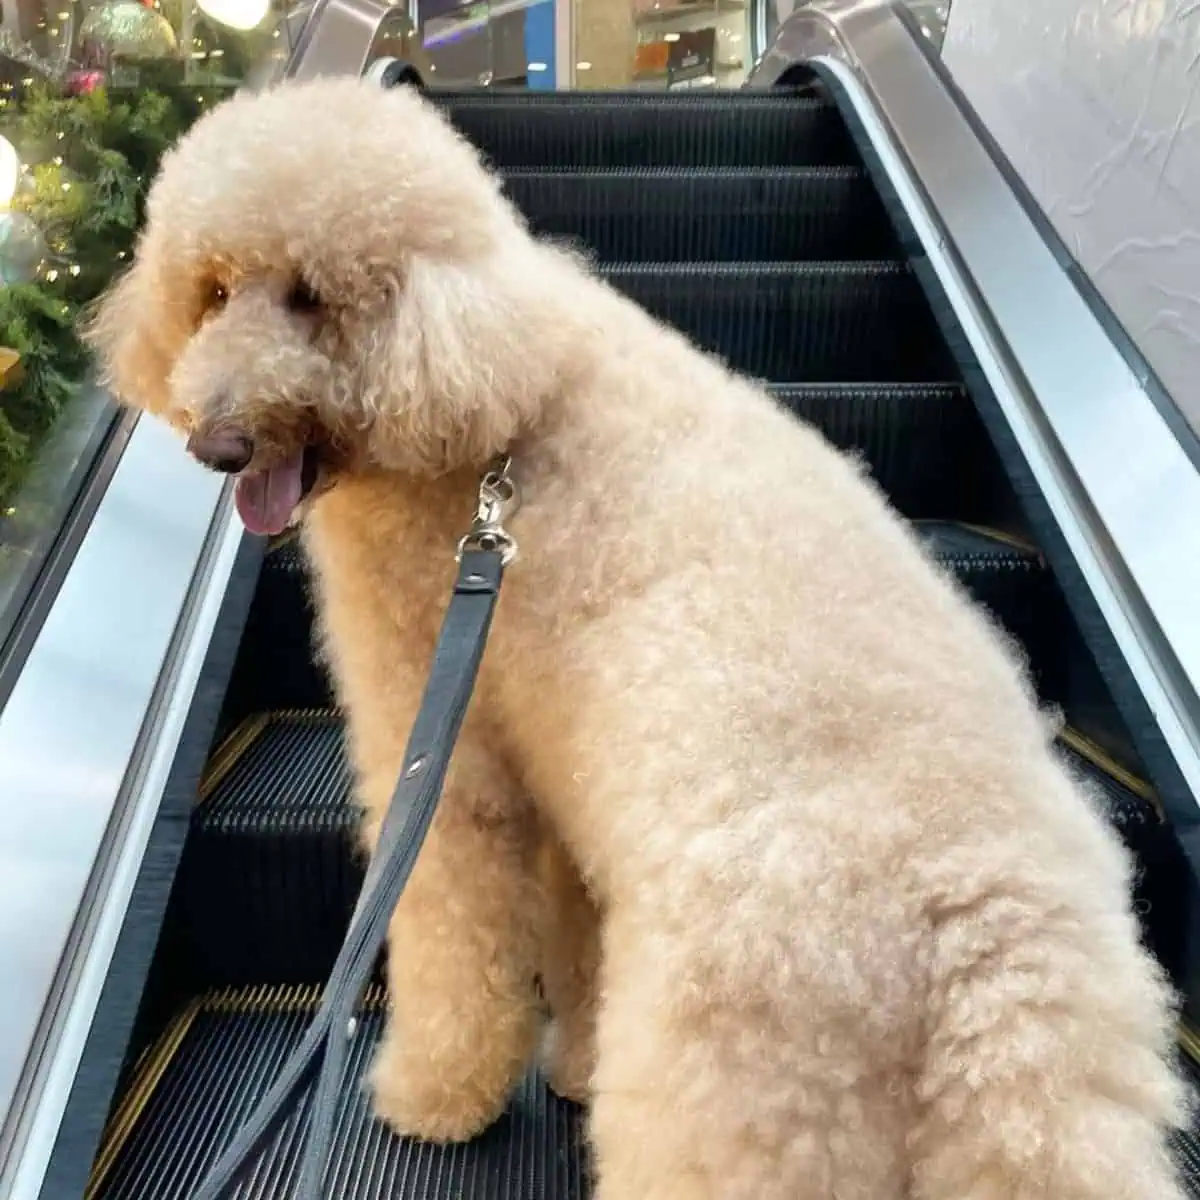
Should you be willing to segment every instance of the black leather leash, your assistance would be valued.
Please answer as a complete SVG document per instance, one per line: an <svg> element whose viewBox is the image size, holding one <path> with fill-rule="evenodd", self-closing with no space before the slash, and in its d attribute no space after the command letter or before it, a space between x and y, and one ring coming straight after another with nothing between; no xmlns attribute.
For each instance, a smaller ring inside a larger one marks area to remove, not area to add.
<svg viewBox="0 0 1200 1200"><path fill-rule="evenodd" d="M503 527L504 518L515 512L519 500L506 457L481 482L477 512L469 533L458 543L459 571L437 643L427 684L405 753L403 764L345 939L328 980L318 1010L297 1050L288 1058L278 1079L192 1196L194 1200L219 1200L230 1195L285 1117L300 1103L315 1077L316 1084L294 1200L323 1200L322 1185L333 1141L336 1112L354 1026L354 1012L369 981L392 914L429 830L482 660L505 568L516 554L516 542Z"/></svg>

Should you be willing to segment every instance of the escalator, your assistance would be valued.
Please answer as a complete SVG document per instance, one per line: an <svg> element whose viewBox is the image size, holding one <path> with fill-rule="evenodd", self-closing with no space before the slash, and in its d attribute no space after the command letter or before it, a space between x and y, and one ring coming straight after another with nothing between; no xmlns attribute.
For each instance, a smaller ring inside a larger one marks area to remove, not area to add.
<svg viewBox="0 0 1200 1200"><path fill-rule="evenodd" d="M767 380L778 402L862 460L902 514L917 523L933 554L1020 641L1044 702L1064 712L1061 752L1096 791L1139 863L1135 900L1147 942L1177 978L1182 969L1188 871L1091 654L1039 549L967 387L952 330L940 323L913 263L914 240L895 226L834 102L809 93L654 95L432 93L502 174L509 194L539 233L584 244L612 284L742 372ZM89 1185L89 1200L185 1200L258 1101L304 1030L347 924L363 869L352 848L355 817L338 713L311 651L311 613L303 560L296 542L285 537L268 549L220 720L222 736L204 779L113 1111ZM531 1074L498 1124L470 1145L442 1148L396 1139L372 1119L359 1081L381 1030L386 999L376 983L355 1024L327 1189L344 1200L503 1197L577 1198L589 1194L582 1115ZM288 1119L238 1194L241 1200L286 1200L296 1173L304 1111ZM1181 1137L1175 1146L1194 1195L1200 1196L1200 1141Z"/></svg>

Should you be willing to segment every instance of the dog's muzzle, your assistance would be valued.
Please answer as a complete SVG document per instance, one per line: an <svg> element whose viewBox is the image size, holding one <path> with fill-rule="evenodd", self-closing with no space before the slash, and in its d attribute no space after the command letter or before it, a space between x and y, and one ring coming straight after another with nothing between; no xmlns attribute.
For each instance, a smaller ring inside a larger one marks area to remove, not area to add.
<svg viewBox="0 0 1200 1200"><path fill-rule="evenodd" d="M187 442L187 450L201 464L213 470L228 474L236 474L244 470L250 463L254 454L254 443L249 437L234 428L207 433L192 433Z"/></svg>

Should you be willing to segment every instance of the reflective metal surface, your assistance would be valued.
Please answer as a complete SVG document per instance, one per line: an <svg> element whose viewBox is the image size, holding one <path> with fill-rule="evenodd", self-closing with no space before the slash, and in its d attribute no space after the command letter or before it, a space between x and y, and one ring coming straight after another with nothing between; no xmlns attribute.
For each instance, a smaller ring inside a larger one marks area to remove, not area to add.
<svg viewBox="0 0 1200 1200"><path fill-rule="evenodd" d="M932 266L1193 796L1200 797L1200 519L1200 477L1150 397L1072 283L892 6L855 0L815 0L789 18L749 83L768 88L796 61L820 60L841 80L927 251Z"/></svg>
<svg viewBox="0 0 1200 1200"><path fill-rule="evenodd" d="M1200 25L1194 0L1042 0L1037 4L1013 4L1007 0L956 0L943 54L947 67L1056 230L1169 391L1194 432L1200 436L1200 320L1200 236L1200 95L1195 82L1200 53Z"/></svg>
<svg viewBox="0 0 1200 1200"><path fill-rule="evenodd" d="M403 11L372 0L318 0L289 63L287 75L298 80L336 74L361 75L369 63L373 46L381 39L389 22L407 23Z"/></svg>
<svg viewBox="0 0 1200 1200"><path fill-rule="evenodd" d="M903 5L915 19L915 23L936 50L940 51L945 37L952 0L903 0ZM795 11L808 6L808 0L761 0L757 5L757 24L761 26L763 39L755 45L756 60L760 58L779 28ZM879 0L867 0L868 7ZM973 0L973 2L990 2L990 0Z"/></svg>
<svg viewBox="0 0 1200 1200"><path fill-rule="evenodd" d="M226 553L198 577L217 515L230 524L222 502L222 480L194 466L167 427L145 420L138 424L0 717L0 997L0 1112L4 1112L0 1194L13 1199L34 1195L49 1151L161 795L154 770L133 770L175 750L167 732L185 716L211 628L178 629L194 586L220 600L231 561ZM160 695L164 672L178 654L188 668L175 674L170 695Z"/></svg>

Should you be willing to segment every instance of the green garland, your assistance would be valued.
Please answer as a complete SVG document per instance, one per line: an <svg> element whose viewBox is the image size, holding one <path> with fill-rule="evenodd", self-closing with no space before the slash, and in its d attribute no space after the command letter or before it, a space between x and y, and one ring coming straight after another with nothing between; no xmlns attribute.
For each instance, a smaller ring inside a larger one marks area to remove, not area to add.
<svg viewBox="0 0 1200 1200"><path fill-rule="evenodd" d="M147 89L144 78L137 90L107 91L102 87L83 95L68 95L50 82L0 98L0 132L16 149L29 174L11 207L33 219L46 244L48 267L37 282L0 287L0 344L21 354L21 381L0 392L0 526L11 512L15 497L44 439L85 378L88 360L74 332L81 310L99 294L128 257L140 223L146 191L163 154L205 109L224 94L221 90L165 86Z"/></svg>

